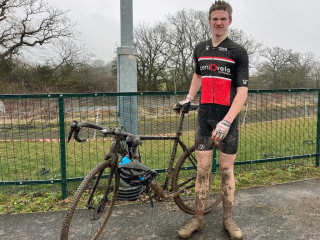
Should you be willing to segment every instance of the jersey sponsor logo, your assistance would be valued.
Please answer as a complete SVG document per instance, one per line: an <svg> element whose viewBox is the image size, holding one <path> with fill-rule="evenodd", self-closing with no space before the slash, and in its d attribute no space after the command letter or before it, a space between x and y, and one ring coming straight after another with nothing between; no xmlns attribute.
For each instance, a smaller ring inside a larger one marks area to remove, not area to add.
<svg viewBox="0 0 320 240"><path fill-rule="evenodd" d="M209 71L216 72L226 75L230 75L231 73L231 69L225 66L224 67L216 65L217 64L212 64L208 65L200 66L200 70L203 71Z"/></svg>
<svg viewBox="0 0 320 240"><path fill-rule="evenodd" d="M204 57L199 57L198 61L208 61L203 64L201 64L200 69L200 71L209 71L216 72L220 74L227 75L231 75L231 70L229 67L225 66L227 64L225 63L230 63L234 64L236 62L232 59L228 58L217 57L203 56ZM213 61L217 62L215 63L211 62Z"/></svg>
<svg viewBox="0 0 320 240"><path fill-rule="evenodd" d="M218 46L218 50L221 51L228 51L228 49L227 48L219 47Z"/></svg>
<svg viewBox="0 0 320 240"><path fill-rule="evenodd" d="M205 145L204 144L200 144L198 147L199 150L204 150L205 149Z"/></svg>
<svg viewBox="0 0 320 240"><path fill-rule="evenodd" d="M245 79L241 81L244 83L242 84L247 85L248 84L248 80L246 79Z"/></svg>

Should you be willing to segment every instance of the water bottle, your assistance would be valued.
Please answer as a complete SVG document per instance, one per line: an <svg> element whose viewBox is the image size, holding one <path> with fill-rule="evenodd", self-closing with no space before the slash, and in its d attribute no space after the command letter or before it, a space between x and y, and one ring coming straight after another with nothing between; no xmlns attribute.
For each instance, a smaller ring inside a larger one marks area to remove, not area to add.
<svg viewBox="0 0 320 240"><path fill-rule="evenodd" d="M122 195L121 190L122 192L123 188L127 189L131 189L132 187L131 185L127 183L122 179L120 177L120 184L121 188L119 190L119 194ZM125 156L120 160L119 164L120 168L121 166L128 163L131 162L130 158L129 158L126 156ZM127 191L126 189L125 191Z"/></svg>
<svg viewBox="0 0 320 240"><path fill-rule="evenodd" d="M131 160L126 156L124 156L121 160L119 164L120 166L124 164L129 163Z"/></svg>

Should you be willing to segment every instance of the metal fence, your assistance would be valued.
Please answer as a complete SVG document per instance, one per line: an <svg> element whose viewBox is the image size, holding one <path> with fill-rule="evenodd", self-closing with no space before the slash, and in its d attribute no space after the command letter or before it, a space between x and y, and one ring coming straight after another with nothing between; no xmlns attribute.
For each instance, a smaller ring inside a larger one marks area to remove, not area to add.
<svg viewBox="0 0 320 240"><path fill-rule="evenodd" d="M186 92L172 93L158 93L129 93L125 94L115 93L79 94L5 95L0 95L0 187L12 191L24 191L30 188L42 189L57 188L62 191L62 197L65 198L67 190L72 189L72 182L76 183L84 177L92 167L102 160L110 145L110 139L101 137L95 130L87 130L81 135L89 140L84 143L71 142L67 144L65 140L70 124L73 120L94 122L109 127L117 126L121 117L130 118L130 113L121 111L128 108L119 108L119 98L125 96L130 100L125 103L131 105L130 98L136 108L138 133L145 135L171 135L175 133L179 117L171 110L173 105L185 97ZM250 90L247 102L240 114L240 144L236 162L236 171L243 171L265 167L269 168L282 167L288 164L301 164L307 161L319 166L320 121L319 114L319 98L320 90L290 90L268 91ZM155 142L147 140L140 149L143 162L160 172L165 171L172 147L172 142L163 140ZM183 139L190 147L193 143L197 113L193 112L186 117L184 126Z"/></svg>

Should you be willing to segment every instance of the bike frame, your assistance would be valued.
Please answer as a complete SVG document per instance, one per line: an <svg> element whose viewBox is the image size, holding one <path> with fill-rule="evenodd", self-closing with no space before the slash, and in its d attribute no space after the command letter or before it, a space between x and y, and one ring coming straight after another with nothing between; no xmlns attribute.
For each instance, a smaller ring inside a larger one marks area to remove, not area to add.
<svg viewBox="0 0 320 240"><path fill-rule="evenodd" d="M160 193L164 191L159 190L161 189L165 191L168 190L169 182L170 178L172 177L172 173L173 167L175 160L178 147L179 144L185 153L185 151L189 152L188 148L181 139L183 124L185 114L183 111L181 114L179 123L177 131L175 136L169 137L171 136L150 136L140 135L140 139L143 140L174 140L173 148L171 154L169 162L168 170L166 175L164 184L160 187L155 185L159 184L154 180L151 184L151 189L152 187L155 191L159 192L159 195L164 198L169 198L164 196L166 195Z"/></svg>
<svg viewBox="0 0 320 240"><path fill-rule="evenodd" d="M183 151L190 153L188 148L181 139L182 131L183 127L183 123L186 112L182 111L180 117L178 128L175 136L159 136L137 135L141 140L173 140L174 142L169 162L168 170L166 175L164 184L161 186L155 179L151 182L150 186L161 198L165 199L172 198L178 195L187 190L182 188L178 191L173 192L169 192L168 188L169 186L169 182L172 177L172 173L173 167L177 153L178 145L180 145ZM112 166L110 174L113 174L108 182L104 197L102 201L105 202L108 200L107 197L111 187L111 180L114 174L118 174L116 172L119 163L118 154L124 156L128 154L133 157L133 153L136 160L136 154L139 143L136 143L130 147L126 150L122 145L121 142L125 140L129 136L135 136L129 133L122 132L122 127L113 130L114 134L112 145L109 152L105 155L104 160L112 162ZM73 132L75 132L75 139L79 142L83 142L87 139L80 139L78 135L81 127L85 127L92 128L99 130L107 135L109 134L107 130L103 127L98 125L85 122L81 124L80 128L77 122L75 120L71 127L72 130L69 135L68 141L70 140ZM195 159L191 159L191 164L192 162L194 168L196 168ZM87 204L88 208L92 199L91 195L88 200ZM96 181L97 182L101 179L102 172ZM94 184L94 190L95 188L97 184ZM198 107L196 107L192 110L194 110ZM90 194L92 195L94 191Z"/></svg>

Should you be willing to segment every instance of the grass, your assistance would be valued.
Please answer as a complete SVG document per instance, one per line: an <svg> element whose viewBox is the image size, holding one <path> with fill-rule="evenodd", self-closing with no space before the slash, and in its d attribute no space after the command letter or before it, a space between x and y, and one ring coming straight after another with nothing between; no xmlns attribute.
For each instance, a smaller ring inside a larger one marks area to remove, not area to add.
<svg viewBox="0 0 320 240"><path fill-rule="evenodd" d="M281 168L269 169L263 167L262 169L249 172L245 172L235 173L236 189L242 189L260 186L265 186L287 182L316 178L320 178L320 168L310 163L306 163L299 165L288 165ZM28 193L24 192L18 193L0 193L0 214L35 212L58 211L67 209L68 204L74 194L70 191L67 198L63 200L61 198L60 192L39 192L34 192ZM218 192L220 189L220 178L218 174L215 179L216 179L213 185L214 190ZM127 202L119 202L116 204L124 204ZM84 202L79 206L84 207Z"/></svg>
<svg viewBox="0 0 320 240"><path fill-rule="evenodd" d="M316 152L316 118L310 118L301 117L293 119L245 125L241 127L241 131L239 151L236 161L249 161L253 160L279 157L312 154ZM60 164L60 142L53 142L19 141L17 142L0 142L0 181L19 181L28 180L61 179ZM66 144L66 150L67 178L83 176L101 160L106 152L109 148L110 144L110 140L79 143L73 142ZM172 149L172 141L144 141L140 150L142 157L142 162L152 168L157 169L167 168L168 163ZM194 134L193 130L184 133L184 140L188 146L193 145ZM90 132L83 135L87 138L92 138L94 133ZM181 149L178 149L177 156L181 155Z"/></svg>

